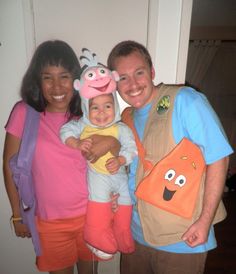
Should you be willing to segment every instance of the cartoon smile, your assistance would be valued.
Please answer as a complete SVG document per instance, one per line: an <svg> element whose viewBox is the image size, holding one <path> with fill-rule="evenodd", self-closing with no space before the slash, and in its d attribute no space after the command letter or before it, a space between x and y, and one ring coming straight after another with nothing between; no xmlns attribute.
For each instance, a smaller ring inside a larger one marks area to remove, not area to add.
<svg viewBox="0 0 236 274"><path fill-rule="evenodd" d="M92 86L88 86L91 88L98 90L100 92L106 92L107 89L109 85L109 83L103 86L98 87Z"/></svg>
<svg viewBox="0 0 236 274"><path fill-rule="evenodd" d="M169 190L166 186L164 189L163 195L163 199L166 201L167 201L171 200L176 191L177 190L173 191Z"/></svg>

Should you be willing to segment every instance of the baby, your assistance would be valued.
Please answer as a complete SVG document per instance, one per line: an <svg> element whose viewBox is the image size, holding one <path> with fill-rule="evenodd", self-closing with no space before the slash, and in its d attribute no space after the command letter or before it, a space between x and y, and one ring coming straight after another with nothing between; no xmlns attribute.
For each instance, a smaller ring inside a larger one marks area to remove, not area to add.
<svg viewBox="0 0 236 274"><path fill-rule="evenodd" d="M81 80L75 80L74 87L80 92L83 116L80 120L72 120L65 124L61 129L60 134L62 142L71 147L88 153L92 143L91 135L97 134L105 136L112 136L118 139L121 145L120 154L117 156L109 152L100 158L94 163L88 161L88 180L89 198L84 235L86 241L91 250L99 257L106 259L110 259L115 252L130 253L134 250L134 244L130 229L130 224L132 209L131 201L127 185L128 179L125 166L129 165L134 157L137 155L137 150L133 135L129 127L120 121L120 113L118 101L116 95L116 82L119 78L116 72L112 72L105 67L94 62L94 55L90 55L90 58L86 58L86 63L89 59L93 59L92 66L87 67L83 72L81 76ZM112 193L119 193L118 204L118 209L114 214L111 210L111 199L110 197ZM90 52L86 52L88 56Z"/></svg>

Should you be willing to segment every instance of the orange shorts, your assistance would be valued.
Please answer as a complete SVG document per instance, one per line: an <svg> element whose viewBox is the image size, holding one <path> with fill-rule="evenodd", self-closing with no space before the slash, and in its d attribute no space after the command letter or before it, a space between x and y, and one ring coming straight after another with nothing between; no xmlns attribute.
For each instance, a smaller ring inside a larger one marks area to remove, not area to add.
<svg viewBox="0 0 236 274"><path fill-rule="evenodd" d="M80 260L88 261L97 260L97 257L91 253L91 252L87 247L83 238L83 232L85 220L85 215L80 217L67 219L63 219L51 221L44 221L37 218L37 226L39 233L42 255L36 258L36 263L39 270L48 272L63 269L72 266Z"/></svg>

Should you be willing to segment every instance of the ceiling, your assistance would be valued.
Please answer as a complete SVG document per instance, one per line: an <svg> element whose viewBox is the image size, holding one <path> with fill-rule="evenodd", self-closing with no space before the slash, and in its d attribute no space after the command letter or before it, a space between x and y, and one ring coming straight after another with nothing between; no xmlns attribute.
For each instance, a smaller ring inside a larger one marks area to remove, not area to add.
<svg viewBox="0 0 236 274"><path fill-rule="evenodd" d="M236 0L193 0L192 23L192 25L197 26L207 25L210 26L236 26Z"/></svg>
<svg viewBox="0 0 236 274"><path fill-rule="evenodd" d="M192 13L191 26L190 39L211 39L232 40L236 40L236 0L193 0L193 9Z"/></svg>

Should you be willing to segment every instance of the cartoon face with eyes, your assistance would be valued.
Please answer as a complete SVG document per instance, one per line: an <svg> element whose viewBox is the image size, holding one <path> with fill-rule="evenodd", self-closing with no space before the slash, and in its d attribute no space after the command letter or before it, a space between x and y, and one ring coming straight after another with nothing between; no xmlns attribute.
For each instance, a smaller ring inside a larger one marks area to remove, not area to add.
<svg viewBox="0 0 236 274"><path fill-rule="evenodd" d="M112 92L116 91L116 83L119 79L119 74L115 71L111 71L107 68L103 66L99 65L98 66L90 67L85 70L82 74L80 80L76 79L74 82L74 88L80 92L80 96L85 98L88 99L93 98L99 95L112 93Z"/></svg>
<svg viewBox="0 0 236 274"><path fill-rule="evenodd" d="M205 167L205 162L200 149L186 138L184 138L168 155L155 165L151 173L148 174L140 183L136 191L136 196L160 208L181 216L187 218L191 218L197 198L201 180Z"/></svg>
<svg viewBox="0 0 236 274"><path fill-rule="evenodd" d="M165 173L164 178L166 183L164 188L163 195L163 199L167 201L171 200L178 188L182 188L185 184L186 182L186 178L184 175L180 174L178 175L174 169L170 169ZM169 181L169 185L168 183Z"/></svg>

